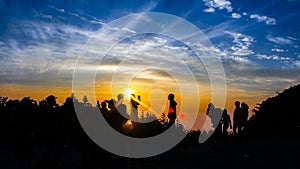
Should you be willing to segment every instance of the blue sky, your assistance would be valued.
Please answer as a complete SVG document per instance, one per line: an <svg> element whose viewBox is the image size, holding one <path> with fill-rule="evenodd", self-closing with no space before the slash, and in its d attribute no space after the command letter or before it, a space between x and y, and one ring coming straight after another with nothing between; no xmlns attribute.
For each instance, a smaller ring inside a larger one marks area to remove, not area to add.
<svg viewBox="0 0 300 169"><path fill-rule="evenodd" d="M68 0L64 1L44 0L37 1L33 0L22 1L14 0L0 0L0 68L0 83L2 87L0 95L7 95L13 97L31 94L24 90L14 90L9 87L21 88L25 86L36 87L36 90L48 90L54 92L62 91L62 86L71 88L72 75L77 56L80 52L81 47L85 44L89 37L104 25L120 17L139 12L160 12L175 15L183 18L195 25L206 34L214 46L223 64L227 79L228 91L232 95L229 99L236 98L256 102L268 96L273 96L275 92L300 82L300 21L299 0L274 0L270 1L264 0L231 1L225 0L196 0L184 1L164 0L158 1L142 0L118 1L114 0L104 1ZM13 92L18 91L19 95Z"/></svg>

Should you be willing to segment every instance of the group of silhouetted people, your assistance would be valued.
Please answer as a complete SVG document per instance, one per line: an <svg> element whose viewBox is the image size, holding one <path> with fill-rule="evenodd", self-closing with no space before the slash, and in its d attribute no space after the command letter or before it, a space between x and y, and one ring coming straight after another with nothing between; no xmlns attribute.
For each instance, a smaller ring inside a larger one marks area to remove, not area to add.
<svg viewBox="0 0 300 169"><path fill-rule="evenodd" d="M44 154L40 156L41 160L40 164L36 163L35 165L44 167L44 168L61 165L64 154L70 147L81 153L82 161L82 166L90 165L91 157L96 153L100 153L107 154L100 150L95 151L96 146L85 133L80 124L77 118L73 103L76 102L80 107L85 107L84 103L79 102L68 96L63 105L58 105L55 96L51 95L38 103L27 96L21 100L7 100L3 99L0 103L1 121L1 128L5 129L2 133L3 136L2 143L6 138L8 143L15 145L14 153L18 159L17 165L22 166L29 166L27 168L31 168L33 164L29 164L28 159L33 158L33 154ZM168 100L169 100L166 125L162 125L158 118L146 123L139 122L138 110L139 106L143 104L140 96L131 95L130 102L130 114L129 116L127 106L123 103L124 99L124 94L119 94L116 100L112 99L101 102L97 102L97 107L86 107L91 108L100 109L101 113L106 120L113 128L121 133L129 136L142 138L154 136L163 132L175 123L177 116L177 105L174 94L168 94ZM207 115L211 117L212 124L215 129L215 135L222 135L227 136L229 128L233 128L234 135L240 135L246 125L248 116L248 111L249 107L244 103L236 102L236 108L233 115L233 127L229 115L226 109L216 108L211 102L207 110ZM43 147L35 153L37 146Z"/></svg>
<svg viewBox="0 0 300 169"><path fill-rule="evenodd" d="M221 110L223 109L217 108L216 108L212 102L208 106L206 114L207 115L209 116L211 120L212 126L214 129L214 133L213 135L217 138L221 136L227 137L228 135L228 128L233 129L233 132L234 136L238 136L242 135L243 130L246 126L248 118L249 110L249 106L245 103L243 101L242 105L239 101L235 101L235 109L233 115L233 126L231 122L230 116L228 113L227 109Z"/></svg>
<svg viewBox="0 0 300 169"><path fill-rule="evenodd" d="M128 127L133 128L133 126L137 126L141 127L146 125L147 124L142 124L139 122L138 113L138 106L142 103L141 101L141 97L139 96L136 98L135 94L131 94L130 101L130 110L131 108L130 114L128 114L126 105L123 103L124 99L124 94L118 94L117 99L118 97L118 102L113 99L109 100L105 100L102 102L97 101L97 104L103 116L106 120L113 128L122 133L124 133L125 128ZM170 126L174 124L176 119L176 108L177 104L175 100L175 95L173 94L169 94L168 97L169 102L168 116L167 114L168 120L168 126ZM131 131L133 132L137 131L135 129Z"/></svg>

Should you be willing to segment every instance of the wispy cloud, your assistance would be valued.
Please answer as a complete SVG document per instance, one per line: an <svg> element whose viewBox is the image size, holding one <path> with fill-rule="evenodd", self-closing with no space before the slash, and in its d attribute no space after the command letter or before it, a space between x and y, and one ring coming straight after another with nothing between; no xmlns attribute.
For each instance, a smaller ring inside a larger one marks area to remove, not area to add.
<svg viewBox="0 0 300 169"><path fill-rule="evenodd" d="M226 35L226 31L232 30L233 32L232 28L233 29L231 24L233 23L230 21L224 21L226 22L222 22L217 25L206 28L208 29L203 30L203 31L209 39L213 39L223 37Z"/></svg>
<svg viewBox="0 0 300 169"><path fill-rule="evenodd" d="M274 48L270 50L273 52L275 51L276 52L284 52L284 49L282 49Z"/></svg>
<svg viewBox="0 0 300 169"><path fill-rule="evenodd" d="M142 6L143 7L139 10L142 12L147 12L151 11L157 6L157 2L155 1L149 1L149 2Z"/></svg>
<svg viewBox="0 0 300 169"><path fill-rule="evenodd" d="M48 23L40 21L16 21L10 27L11 34L15 35L6 40L0 47L1 52L0 56L1 74L4 75L0 78L6 83L11 82L17 82L21 83L22 80L34 84L50 84L50 78L57 82L58 86L60 83L65 84L65 80L68 80L69 84L71 81L72 73L77 56L84 43L93 32L77 28L69 25Z"/></svg>
<svg viewBox="0 0 300 169"><path fill-rule="evenodd" d="M48 8L49 6L49 8L61 13L69 15L69 16L77 18L81 20L87 21L91 23L103 25L106 23L104 21L98 18L88 14L75 13L75 12L68 11L62 8L58 8L54 6L49 5ZM45 18L45 15L44 16Z"/></svg>
<svg viewBox="0 0 300 169"><path fill-rule="evenodd" d="M276 20L277 19L266 16L257 14L253 14L249 16L251 17L249 18L257 20L259 22L264 22L268 25L276 25Z"/></svg>
<svg viewBox="0 0 300 169"><path fill-rule="evenodd" d="M270 55L260 54L255 55L259 58L258 59L274 60L279 61L293 61L293 59L289 57L280 56L276 55Z"/></svg>
<svg viewBox="0 0 300 169"><path fill-rule="evenodd" d="M290 38L280 37L275 37L271 35L267 35L267 37L266 37L268 41L278 44L283 45L289 45L293 44L293 42Z"/></svg>

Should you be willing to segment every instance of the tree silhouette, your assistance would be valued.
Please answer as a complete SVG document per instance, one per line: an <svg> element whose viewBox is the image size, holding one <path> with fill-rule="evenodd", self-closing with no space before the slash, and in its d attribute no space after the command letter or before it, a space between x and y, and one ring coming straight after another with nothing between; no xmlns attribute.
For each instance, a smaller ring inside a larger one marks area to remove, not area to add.
<svg viewBox="0 0 300 169"><path fill-rule="evenodd" d="M299 102L300 98L300 85L297 85L285 90L281 93L278 93L275 97L271 97L256 106L253 110L254 114L249 120L247 128L247 134L254 136L268 136L291 135L299 135L300 110Z"/></svg>

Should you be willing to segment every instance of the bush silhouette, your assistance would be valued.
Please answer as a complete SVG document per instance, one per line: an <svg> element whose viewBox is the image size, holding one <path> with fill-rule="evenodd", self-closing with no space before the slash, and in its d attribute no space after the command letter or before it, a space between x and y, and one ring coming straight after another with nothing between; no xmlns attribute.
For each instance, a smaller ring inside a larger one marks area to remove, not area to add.
<svg viewBox="0 0 300 169"><path fill-rule="evenodd" d="M296 85L285 90L281 93L278 93L275 97L271 97L256 106L253 110L254 114L249 120L247 130L248 135L253 136L292 136L299 135L300 108L299 104L300 96L300 85Z"/></svg>

